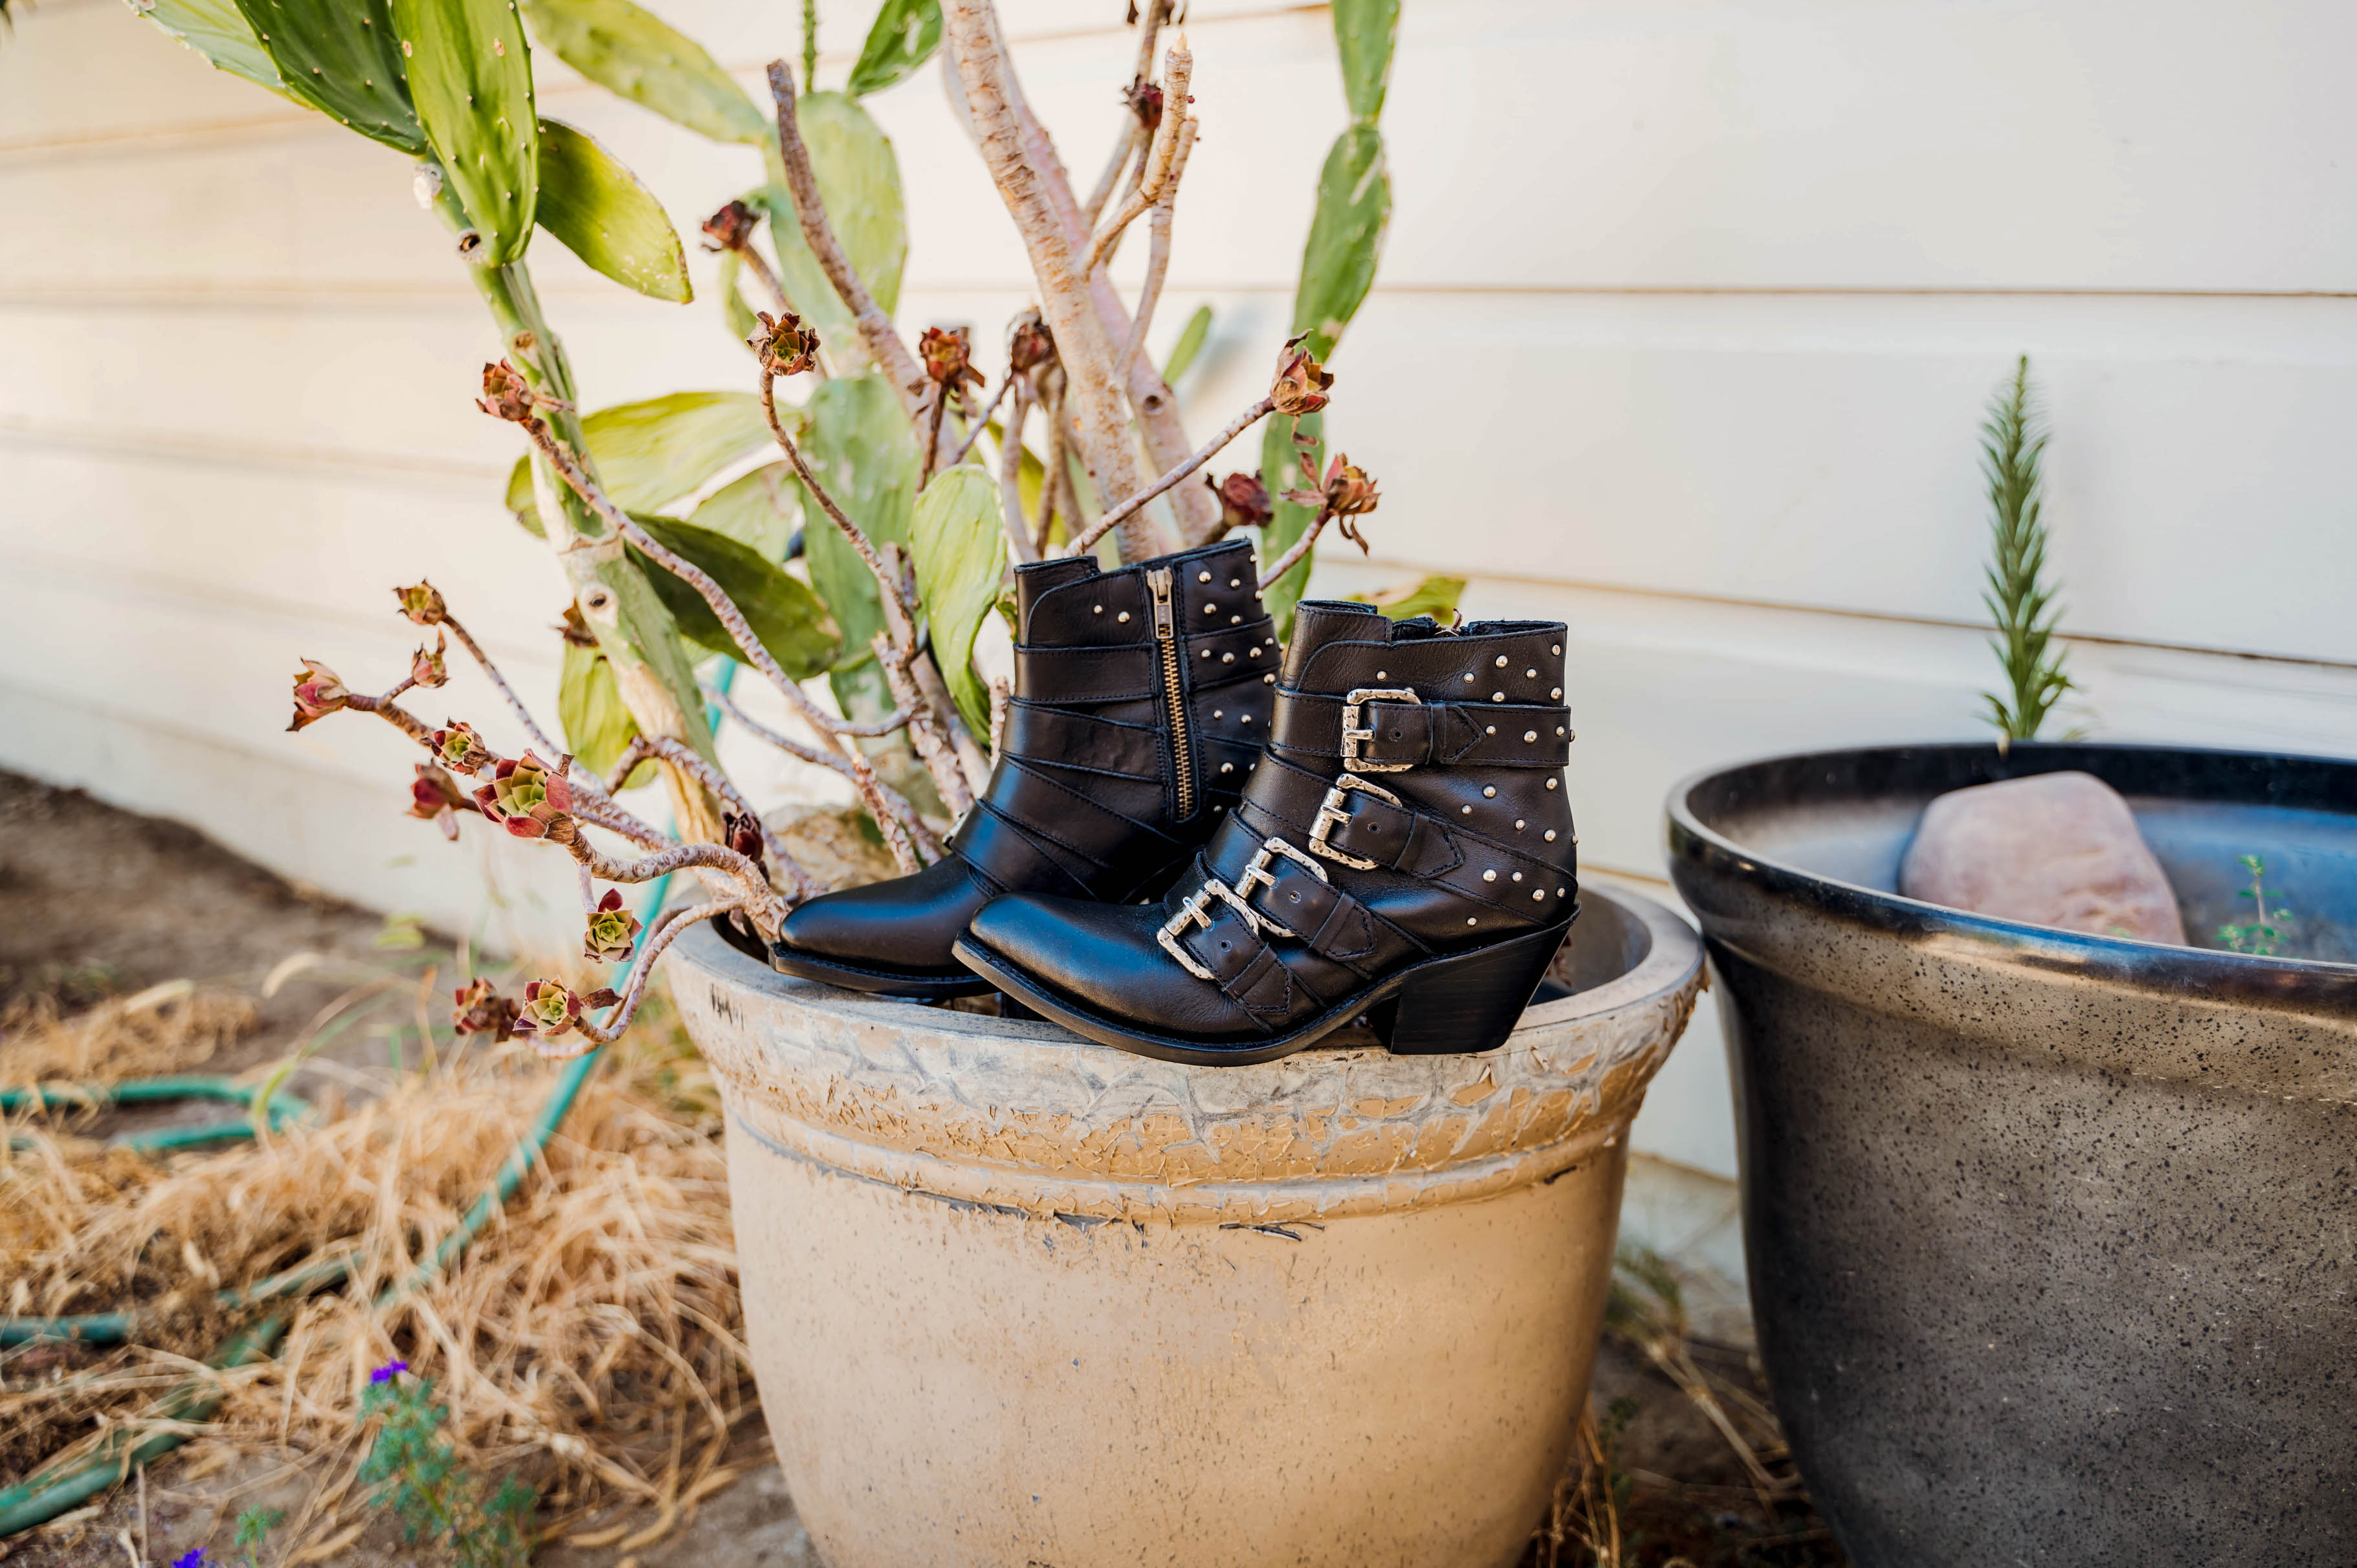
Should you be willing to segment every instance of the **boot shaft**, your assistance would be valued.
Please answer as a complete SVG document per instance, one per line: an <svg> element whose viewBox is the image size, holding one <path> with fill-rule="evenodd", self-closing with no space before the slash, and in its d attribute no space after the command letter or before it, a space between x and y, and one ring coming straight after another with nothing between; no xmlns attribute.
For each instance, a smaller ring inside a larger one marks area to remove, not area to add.
<svg viewBox="0 0 2357 1568"><path fill-rule="evenodd" d="M1566 874L1575 870L1573 822L1562 780L1572 734L1565 701L1565 626L1549 621L1485 621L1445 629L1426 617L1395 623L1366 606L1312 601L1300 606L1277 693L1269 748L1275 762L1336 781L1348 774L1406 806ZM1539 880L1523 866L1526 885Z"/></svg>
<svg viewBox="0 0 2357 1568"><path fill-rule="evenodd" d="M1137 894L1181 866L1234 803L1268 735L1280 653L1272 624L1259 600L1251 544L1239 539L1108 571L1089 556L1032 564L1017 568L1016 677L997 767L983 800L959 834L958 849L985 867L1044 856L1091 896L1118 899ZM999 844L1018 830L1023 845Z"/></svg>

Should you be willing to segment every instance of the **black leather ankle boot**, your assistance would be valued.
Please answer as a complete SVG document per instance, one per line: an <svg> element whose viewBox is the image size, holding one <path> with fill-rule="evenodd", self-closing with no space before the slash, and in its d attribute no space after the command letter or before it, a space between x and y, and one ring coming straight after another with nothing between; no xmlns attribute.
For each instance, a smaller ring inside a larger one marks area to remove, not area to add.
<svg viewBox="0 0 2357 1568"><path fill-rule="evenodd" d="M1105 572L1088 556L1017 567L1018 626L1013 696L993 778L938 864L916 875L826 895L798 908L784 922L770 961L782 972L852 988L924 999L987 993L992 985L955 961L951 947L983 905L1001 894L1035 892L1115 903L1158 895L1189 863L1233 804L1267 736L1279 648L1257 594L1252 547L1241 539Z"/></svg>
<svg viewBox="0 0 2357 1568"><path fill-rule="evenodd" d="M995 899L977 915L956 956L1024 1004L1092 1039L1153 1057L1196 1064L1257 1063L1295 1052L1361 1018L1394 1053L1480 1052L1502 1044L1567 933L1576 908L1574 834L1562 779L1570 738L1560 622L1482 622L1449 632L1425 617L1395 625L1362 605L1303 603L1277 689L1272 738L1236 809L1160 905L1115 907L1028 895Z"/></svg>

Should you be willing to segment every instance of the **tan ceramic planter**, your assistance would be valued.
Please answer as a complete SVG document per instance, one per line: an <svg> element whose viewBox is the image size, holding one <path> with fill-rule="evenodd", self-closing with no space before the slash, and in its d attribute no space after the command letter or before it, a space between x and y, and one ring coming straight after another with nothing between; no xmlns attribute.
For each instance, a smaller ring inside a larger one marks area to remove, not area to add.
<svg viewBox="0 0 2357 1568"><path fill-rule="evenodd" d="M1512 1563L1550 1499L1584 1402L1610 1269L1630 1119L1685 1023L1700 984L1700 944L1686 925L1648 900L1592 889L1560 969L1577 994L1533 1007L1506 1047L1480 1056L1394 1058L1378 1049L1319 1049L1265 1066L1196 1069L1083 1044L1060 1029L869 998L780 977L702 929L674 946L671 979L690 1033L719 1074L727 1103L732 1196L751 1341L767 1417L793 1499L830 1568L1491 1568Z"/></svg>

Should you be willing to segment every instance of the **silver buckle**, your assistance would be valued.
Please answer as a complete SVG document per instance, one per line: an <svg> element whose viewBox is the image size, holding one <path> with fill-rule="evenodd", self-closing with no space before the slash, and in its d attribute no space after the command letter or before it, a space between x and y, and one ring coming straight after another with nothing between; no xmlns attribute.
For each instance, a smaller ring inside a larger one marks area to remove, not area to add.
<svg viewBox="0 0 2357 1568"><path fill-rule="evenodd" d="M1347 693L1342 714L1340 737L1340 757L1345 769L1356 769L1366 772L1394 772L1409 770L1413 766L1412 762L1381 763L1362 758L1358 749L1361 743L1373 739L1374 728L1361 725L1361 707L1366 703L1377 700L1399 701L1421 706L1421 699L1413 690L1381 688L1355 688Z"/></svg>
<svg viewBox="0 0 2357 1568"><path fill-rule="evenodd" d="M1176 940L1191 924L1208 930L1212 922L1208 901L1216 896L1237 910L1255 936L1260 935L1263 918L1230 888L1217 878L1211 878L1192 895L1157 932L1157 942L1189 972L1200 980L1217 983L1217 975L1196 961Z"/></svg>
<svg viewBox="0 0 2357 1568"><path fill-rule="evenodd" d="M1369 793L1396 807L1404 804L1397 796L1351 773L1344 772L1324 797L1315 817L1309 838L1308 849L1314 854L1341 865L1359 869L1373 869L1377 863L1372 860L1357 858L1337 849L1328 842L1328 835L1335 827L1348 823L1351 815L1341 808L1346 792L1356 790Z"/></svg>
<svg viewBox="0 0 2357 1568"><path fill-rule="evenodd" d="M1196 960L1178 944L1177 938L1191 922L1208 929L1211 922L1207 905L1210 895L1208 886L1188 897L1178 912L1157 931L1157 941L1185 969L1199 979L1216 982L1216 976Z"/></svg>
<svg viewBox="0 0 2357 1568"><path fill-rule="evenodd" d="M1247 903L1258 886L1275 886L1275 878L1269 868L1274 855L1281 854L1307 869L1322 883L1330 880L1321 865L1281 838L1270 836L1238 877L1234 893L1246 903L1238 905L1251 917L1277 934L1295 940L1302 940L1298 934L1266 915L1250 909Z"/></svg>

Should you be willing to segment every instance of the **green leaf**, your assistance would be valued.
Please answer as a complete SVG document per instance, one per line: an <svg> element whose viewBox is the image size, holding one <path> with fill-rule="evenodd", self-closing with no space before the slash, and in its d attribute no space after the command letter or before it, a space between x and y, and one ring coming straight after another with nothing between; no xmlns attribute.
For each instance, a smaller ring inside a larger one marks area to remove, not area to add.
<svg viewBox="0 0 2357 1568"><path fill-rule="evenodd" d="M802 489L789 463L782 461L750 472L726 486L699 504L688 519L692 524L734 539L768 561L782 561L794 529L803 526Z"/></svg>
<svg viewBox="0 0 2357 1568"><path fill-rule="evenodd" d="M803 453L820 483L876 545L907 544L919 471L919 454L911 429L894 393L878 374L872 373L828 381L812 396ZM840 530L814 508L806 515L805 554L813 585L841 627L844 641L838 667L855 666L870 658L869 642L885 627L877 587L869 570Z"/></svg>
<svg viewBox="0 0 2357 1568"><path fill-rule="evenodd" d="M1399 587L1351 596L1351 600L1374 606L1392 620L1403 620L1427 614L1446 626L1451 622L1460 602L1467 579L1431 575L1415 583Z"/></svg>
<svg viewBox="0 0 2357 1568"><path fill-rule="evenodd" d="M1174 385L1195 360L1207 338L1213 318L1211 307L1207 304L1199 306L1189 320L1173 348L1163 371L1162 378L1166 385Z"/></svg>
<svg viewBox="0 0 2357 1568"><path fill-rule="evenodd" d="M855 98L891 88L921 67L938 48L943 27L939 0L884 0L848 81L846 91Z"/></svg>
<svg viewBox="0 0 2357 1568"><path fill-rule="evenodd" d="M1314 218L1305 249L1294 314L1293 333L1309 333L1311 352L1327 359L1372 286L1392 208L1392 195L1383 139L1373 125L1352 125L1337 139L1321 170Z"/></svg>
<svg viewBox="0 0 2357 1568"><path fill-rule="evenodd" d="M415 156L427 153L427 141L411 101L406 70L386 0L237 0L238 7L269 57L286 91L296 99L377 141Z"/></svg>
<svg viewBox="0 0 2357 1568"><path fill-rule="evenodd" d="M745 303L740 287L742 259L737 251L722 251L717 258L716 278L724 323L733 339L745 347L759 327L752 306Z"/></svg>
<svg viewBox="0 0 2357 1568"><path fill-rule="evenodd" d="M591 461L608 497L626 510L652 510L694 491L728 465L772 440L756 394L738 392L689 392L606 408L584 416L583 426ZM511 472L505 504L522 515L534 510L529 464L521 459Z"/></svg>
<svg viewBox="0 0 2357 1568"><path fill-rule="evenodd" d="M540 121L538 222L594 270L643 295L673 303L686 303L693 297L682 242L662 206L640 182L589 136L560 122Z"/></svg>
<svg viewBox="0 0 2357 1568"><path fill-rule="evenodd" d="M836 658L841 634L808 586L742 542L694 523L639 514L634 518L658 542L709 575L742 614L761 644L792 679L808 679L826 671ZM740 658L738 645L694 586L634 552L633 556L688 639L712 651Z"/></svg>
<svg viewBox="0 0 2357 1568"><path fill-rule="evenodd" d="M585 767L602 777L616 765L639 731L607 656L596 648L565 643L558 699L558 714L568 747ZM632 784L652 768L651 764L633 771Z"/></svg>
<svg viewBox="0 0 2357 1568"><path fill-rule="evenodd" d="M1347 97L1354 121L1371 125L1382 113L1396 38L1401 0L1334 0L1331 10Z"/></svg>
<svg viewBox="0 0 2357 1568"><path fill-rule="evenodd" d="M491 266L511 263L525 252L533 225L539 182L539 140L529 48L520 17L509 0L392 0L392 17L408 69L409 89L419 118L451 185L484 244L476 259Z"/></svg>
<svg viewBox="0 0 2357 1568"><path fill-rule="evenodd" d="M538 40L585 77L656 113L715 141L757 145L770 136L768 120L703 47L629 0L523 0L525 15Z"/></svg>
<svg viewBox="0 0 2357 1568"><path fill-rule="evenodd" d="M981 466L967 462L938 475L926 486L914 509L909 543L921 602L930 625L931 648L944 681L970 730L977 736L988 736L990 698L986 685L972 668L972 650L978 629L997 602L1007 564L997 483Z"/></svg>
<svg viewBox="0 0 2357 1568"><path fill-rule="evenodd" d="M145 14L147 20L206 59L211 65L275 91L285 92L285 84L274 64L233 0L157 0Z"/></svg>
<svg viewBox="0 0 2357 1568"><path fill-rule="evenodd" d="M1311 442L1310 454L1313 466L1323 464L1322 413L1312 413L1296 422L1272 416L1265 424L1261 475L1273 498L1303 483L1295 438L1296 428ZM1260 558L1263 570L1281 556L1300 536L1314 515L1313 509L1275 499L1272 521L1261 530ZM1295 607L1302 596L1315 557L1314 549L1279 580L1262 591L1263 604L1273 618L1279 640L1289 639Z"/></svg>
<svg viewBox="0 0 2357 1568"><path fill-rule="evenodd" d="M907 249L905 209L897 158L890 141L864 109L850 97L838 92L813 92L800 99L798 118L829 220L852 265L888 316L896 310ZM859 352L852 319L803 238L773 145L767 149L771 181L762 199L770 219L770 232L786 293L836 351Z"/></svg>

